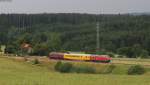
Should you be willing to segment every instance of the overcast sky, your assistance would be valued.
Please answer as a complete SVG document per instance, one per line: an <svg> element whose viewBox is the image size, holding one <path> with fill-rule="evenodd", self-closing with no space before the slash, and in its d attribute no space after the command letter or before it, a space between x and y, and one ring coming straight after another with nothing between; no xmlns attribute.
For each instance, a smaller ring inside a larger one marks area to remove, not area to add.
<svg viewBox="0 0 150 85"><path fill-rule="evenodd" d="M124 13L141 12L150 12L150 0L13 0L10 2L5 2L1 0L0 1L0 13L91 13L98 14L103 13L107 14L114 13L112 14Z"/></svg>

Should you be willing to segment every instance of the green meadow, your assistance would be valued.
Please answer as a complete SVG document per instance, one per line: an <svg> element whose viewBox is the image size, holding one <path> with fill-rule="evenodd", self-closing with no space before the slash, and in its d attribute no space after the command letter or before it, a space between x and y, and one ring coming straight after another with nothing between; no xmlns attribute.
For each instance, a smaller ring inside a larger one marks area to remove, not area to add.
<svg viewBox="0 0 150 85"><path fill-rule="evenodd" d="M125 74L127 69L126 68L130 66L126 65L118 65L111 74L86 74L68 73L64 74L56 72L53 70L52 65L55 65L51 62L50 62L44 65L45 64L39 65L34 65L30 62L25 62L19 61L12 59L1 57L0 58L0 85L150 85L150 73L148 72L146 73L143 75L138 75L130 76ZM94 63L90 65L98 66L96 67L99 68L107 66L108 65L104 65L94 64ZM82 63L83 64L85 63L79 62L74 64L77 65ZM149 67L147 67L147 70L149 71ZM85 64L90 64L91 63L87 63Z"/></svg>

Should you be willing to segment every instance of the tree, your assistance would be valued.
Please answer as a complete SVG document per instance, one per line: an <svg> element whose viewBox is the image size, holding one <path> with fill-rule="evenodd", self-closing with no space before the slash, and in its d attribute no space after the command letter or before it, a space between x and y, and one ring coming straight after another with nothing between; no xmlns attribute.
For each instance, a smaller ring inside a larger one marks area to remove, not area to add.
<svg viewBox="0 0 150 85"><path fill-rule="evenodd" d="M48 43L49 49L52 51L56 51L60 50L61 46L61 39L60 34L56 33L50 33Z"/></svg>
<svg viewBox="0 0 150 85"><path fill-rule="evenodd" d="M62 50L81 51L85 51L89 53L95 53L96 44L95 36L96 38L96 26L97 20L101 21L100 40L101 45L101 49L105 49L107 51L117 53L118 50L124 47L127 47L128 49L125 48L121 54L126 55L129 57L137 57L141 56L141 54L142 50L141 49L145 50L142 55L147 54L146 50L150 56L150 32L149 34L150 28L150 16L148 15L137 16L129 15L105 15L85 14L63 13L59 13L61 14L0 14L0 44L5 44L9 47L10 47L15 50L10 52L15 53L20 53L20 49L19 48L20 44L25 43L33 44L34 50L38 50L38 44L45 44L45 47L47 47L47 51L58 51Z"/></svg>
<svg viewBox="0 0 150 85"><path fill-rule="evenodd" d="M149 53L147 50L142 50L140 54L140 57L143 58L150 58Z"/></svg>
<svg viewBox="0 0 150 85"><path fill-rule="evenodd" d="M121 47L123 48L119 48L117 51L118 54L126 56L130 58L132 58L134 55L133 51L132 53L132 48L128 47Z"/></svg>
<svg viewBox="0 0 150 85"><path fill-rule="evenodd" d="M36 44L33 48L33 54L35 55L44 56L48 55L49 51L49 49L46 43L42 43L40 44Z"/></svg>
<svg viewBox="0 0 150 85"><path fill-rule="evenodd" d="M126 56L130 58L139 58L137 57L146 58L147 57L148 59L148 51L140 47L140 45L135 45L131 47L123 47L118 49L117 52L118 54Z"/></svg>

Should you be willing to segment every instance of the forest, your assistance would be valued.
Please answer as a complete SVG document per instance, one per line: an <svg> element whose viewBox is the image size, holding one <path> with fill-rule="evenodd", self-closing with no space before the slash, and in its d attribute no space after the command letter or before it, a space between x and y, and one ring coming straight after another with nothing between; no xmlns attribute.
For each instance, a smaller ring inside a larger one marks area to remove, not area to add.
<svg viewBox="0 0 150 85"><path fill-rule="evenodd" d="M148 15L141 15L119 14L88 14L66 13L60 13L52 14L45 13L41 14L0 14L0 45L6 45L6 47L5 52L11 54L22 54L24 53L30 55L48 55L49 52L63 52L70 51L79 52L83 52L95 54L96 52L96 28L98 22L99 24L100 32L100 46L99 53L104 54L116 54L123 55L119 57L121 57L125 56L131 58L135 58L139 57L144 58L149 58L150 52L150 16ZM21 45L24 43L28 44L32 47L32 51L29 52L27 49L21 48Z"/></svg>

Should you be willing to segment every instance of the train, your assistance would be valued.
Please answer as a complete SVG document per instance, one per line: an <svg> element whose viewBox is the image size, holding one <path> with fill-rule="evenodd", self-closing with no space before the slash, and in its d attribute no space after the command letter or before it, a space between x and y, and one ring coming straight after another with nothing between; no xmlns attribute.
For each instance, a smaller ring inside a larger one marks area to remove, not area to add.
<svg viewBox="0 0 150 85"><path fill-rule="evenodd" d="M76 61L80 61L95 62L107 63L111 62L111 58L107 55L100 55L86 54L80 54L66 53L52 52L50 53L49 53L48 57L51 59L59 60L63 60Z"/></svg>

